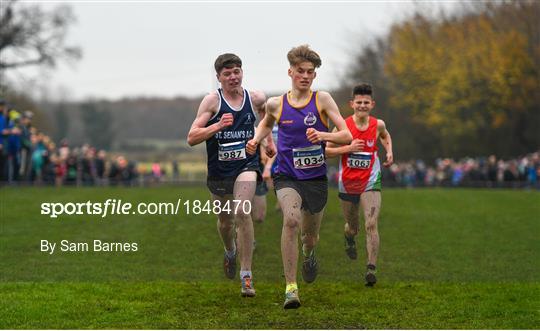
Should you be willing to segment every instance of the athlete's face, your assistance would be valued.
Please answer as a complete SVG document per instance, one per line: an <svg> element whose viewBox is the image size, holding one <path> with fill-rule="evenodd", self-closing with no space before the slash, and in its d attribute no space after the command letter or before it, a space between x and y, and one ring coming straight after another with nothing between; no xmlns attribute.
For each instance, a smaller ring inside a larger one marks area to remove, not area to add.
<svg viewBox="0 0 540 331"><path fill-rule="evenodd" d="M241 87L242 83L243 73L242 69L239 67L233 67L231 68L223 68L217 76L218 81L221 83L222 88L229 91L237 88Z"/></svg>
<svg viewBox="0 0 540 331"><path fill-rule="evenodd" d="M293 87L300 90L309 90L316 76L315 67L312 62L303 62L297 65L289 67L288 74L292 80Z"/></svg>
<svg viewBox="0 0 540 331"><path fill-rule="evenodd" d="M370 95L355 95L354 99L350 101L350 105L351 107L355 112L356 113L360 115L367 116L371 112L375 105L375 102Z"/></svg>

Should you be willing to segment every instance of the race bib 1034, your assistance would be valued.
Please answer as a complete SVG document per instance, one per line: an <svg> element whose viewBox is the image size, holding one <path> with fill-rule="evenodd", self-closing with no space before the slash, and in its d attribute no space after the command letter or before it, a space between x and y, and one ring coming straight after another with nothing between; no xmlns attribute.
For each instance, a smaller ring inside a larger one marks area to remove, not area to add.
<svg viewBox="0 0 540 331"><path fill-rule="evenodd" d="M310 168L319 167L324 164L324 156L322 150L322 145L314 145L309 147L301 148L297 148L293 149L293 157L294 167L297 169L306 169Z"/></svg>

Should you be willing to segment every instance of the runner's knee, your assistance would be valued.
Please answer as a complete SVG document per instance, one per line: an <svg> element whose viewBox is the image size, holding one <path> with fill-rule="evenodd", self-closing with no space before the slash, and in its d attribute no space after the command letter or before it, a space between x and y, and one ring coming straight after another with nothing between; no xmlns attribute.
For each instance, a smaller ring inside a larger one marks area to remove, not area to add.
<svg viewBox="0 0 540 331"><path fill-rule="evenodd" d="M349 233L349 234L356 235L358 234L359 230L358 226L358 222L354 223L349 222L347 223L348 225L347 229Z"/></svg>
<svg viewBox="0 0 540 331"><path fill-rule="evenodd" d="M247 222L251 221L251 214L247 213L246 213L243 211L238 211L238 212L235 216L237 225L240 226L241 226Z"/></svg>
<svg viewBox="0 0 540 331"><path fill-rule="evenodd" d="M264 220L265 216L263 212L257 212L252 215L253 222L254 221L260 223L262 223Z"/></svg>
<svg viewBox="0 0 540 331"><path fill-rule="evenodd" d="M373 233L377 231L377 221L374 219L370 219L372 220L367 220L365 224L365 228L367 233Z"/></svg>
<svg viewBox="0 0 540 331"><path fill-rule="evenodd" d="M285 215L284 217L284 221L283 226L286 228L293 229L291 230L297 231L300 225L300 218L294 215Z"/></svg>
<svg viewBox="0 0 540 331"><path fill-rule="evenodd" d="M232 218L228 217L219 217L218 220L218 225L220 229L225 230L231 229L234 227L234 223Z"/></svg>

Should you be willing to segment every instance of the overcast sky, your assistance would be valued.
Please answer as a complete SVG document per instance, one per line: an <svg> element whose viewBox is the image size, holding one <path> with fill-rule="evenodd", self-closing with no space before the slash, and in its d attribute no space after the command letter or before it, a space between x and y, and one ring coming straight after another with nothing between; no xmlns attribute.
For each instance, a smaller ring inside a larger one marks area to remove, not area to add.
<svg viewBox="0 0 540 331"><path fill-rule="evenodd" d="M392 23L403 19L415 6L412 1L271 2L173 2L69 1L78 22L70 28L69 43L81 46L84 56L75 66L61 65L47 78L47 85L54 94L60 85L68 92L70 100L92 97L118 98L128 96L199 96L217 87L213 65L215 58L224 52L234 52L244 61L244 87L270 92L282 92L289 88L290 80L287 75L286 53L294 46L307 43L320 54L323 64L314 85L314 89L330 89L336 86L341 75L347 68L352 52L386 32ZM435 3L427 2L421 4L434 9L442 7L452 8L456 2ZM41 4L46 8L56 6L58 2Z"/></svg>

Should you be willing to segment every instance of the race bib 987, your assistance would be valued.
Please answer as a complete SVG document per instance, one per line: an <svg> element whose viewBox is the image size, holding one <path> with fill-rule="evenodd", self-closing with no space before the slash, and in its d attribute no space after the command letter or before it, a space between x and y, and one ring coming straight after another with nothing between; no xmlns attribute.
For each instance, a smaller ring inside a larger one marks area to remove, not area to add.
<svg viewBox="0 0 540 331"><path fill-rule="evenodd" d="M233 142L219 145L218 156L219 161L231 161L245 159L246 157L246 152L245 148L246 144L243 140L238 142Z"/></svg>

